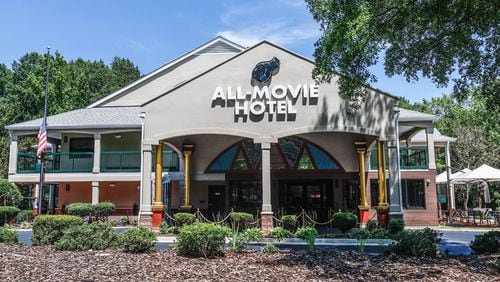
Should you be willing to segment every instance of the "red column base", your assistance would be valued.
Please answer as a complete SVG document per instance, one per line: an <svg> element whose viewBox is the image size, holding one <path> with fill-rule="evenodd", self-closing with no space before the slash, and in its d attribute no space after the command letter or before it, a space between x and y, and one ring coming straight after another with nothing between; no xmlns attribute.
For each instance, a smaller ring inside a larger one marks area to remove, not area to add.
<svg viewBox="0 0 500 282"><path fill-rule="evenodd" d="M359 213L360 214L359 223L362 225L366 224L369 220L370 216L369 210L360 210Z"/></svg>
<svg viewBox="0 0 500 282"><path fill-rule="evenodd" d="M270 232L273 227L273 213L271 212L261 212L261 229L264 236L270 235L269 234Z"/></svg>
<svg viewBox="0 0 500 282"><path fill-rule="evenodd" d="M152 220L152 227L155 228L159 228L159 226L161 223L163 219L163 211L159 210L161 211L153 211Z"/></svg>

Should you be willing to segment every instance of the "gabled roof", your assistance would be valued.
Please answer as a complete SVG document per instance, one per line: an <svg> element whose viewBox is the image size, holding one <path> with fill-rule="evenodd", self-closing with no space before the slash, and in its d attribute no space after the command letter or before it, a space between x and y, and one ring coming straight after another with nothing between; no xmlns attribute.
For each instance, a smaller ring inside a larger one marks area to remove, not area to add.
<svg viewBox="0 0 500 282"><path fill-rule="evenodd" d="M97 107L114 98L144 83L169 69L178 65L193 56L197 56L207 54L223 54L238 53L246 49L245 48L220 36L219 36L196 48L191 50L176 58L168 62L159 68L144 76L132 83L99 100L88 106L87 108L92 108Z"/></svg>
<svg viewBox="0 0 500 282"><path fill-rule="evenodd" d="M85 108L54 115L47 117L47 129L50 130L77 129L102 129L125 128L141 128L141 121L139 116L142 111L141 107L103 107L101 108ZM9 130L39 130L42 120L41 118L29 121L6 126L5 128Z"/></svg>
<svg viewBox="0 0 500 282"><path fill-rule="evenodd" d="M441 134L437 128L435 128L433 134L434 143L435 142L444 142L442 143L449 142L455 142L457 138L454 138L447 136ZM427 142L426 133L425 134L425 129L423 129L418 132L412 137L410 138L411 142L419 143L423 143Z"/></svg>
<svg viewBox="0 0 500 282"><path fill-rule="evenodd" d="M420 112L406 109L402 108L398 108L396 109L400 111L399 121L405 122L408 121L431 121L433 122L438 120L439 119L437 116L430 114Z"/></svg>

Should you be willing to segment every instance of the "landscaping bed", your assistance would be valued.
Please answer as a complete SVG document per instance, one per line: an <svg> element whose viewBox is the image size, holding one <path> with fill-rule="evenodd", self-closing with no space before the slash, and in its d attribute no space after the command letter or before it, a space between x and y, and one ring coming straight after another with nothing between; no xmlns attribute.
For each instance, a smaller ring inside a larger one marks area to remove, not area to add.
<svg viewBox="0 0 500 282"><path fill-rule="evenodd" d="M72 280L143 281L147 279L169 281L197 281L201 280L258 281L266 280L277 281L332 280L419 280L500 281L499 274L491 265L495 260L500 259L500 255L489 255L454 258L413 258L394 255L380 256L371 256L348 252L343 253L331 252L319 252L309 255L305 252L281 252L269 254L258 251L244 251L240 253L225 251L225 257L212 259L180 257L172 250L160 250L142 254L131 254L113 250L99 251L57 251L46 246L32 247L0 244L0 281L27 281L40 280L63 281Z"/></svg>

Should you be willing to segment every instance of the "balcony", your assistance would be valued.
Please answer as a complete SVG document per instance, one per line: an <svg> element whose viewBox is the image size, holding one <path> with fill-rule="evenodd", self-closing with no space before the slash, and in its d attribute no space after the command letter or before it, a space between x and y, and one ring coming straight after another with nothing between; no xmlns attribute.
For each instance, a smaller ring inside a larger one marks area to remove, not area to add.
<svg viewBox="0 0 500 282"><path fill-rule="evenodd" d="M400 168L403 170L409 170L428 169L428 153L426 147L400 147ZM378 170L377 155L377 151L376 147L371 149L370 160L370 170ZM386 165L388 162L387 157L388 155L386 151Z"/></svg>
<svg viewBox="0 0 500 282"><path fill-rule="evenodd" d="M93 152L59 152L57 153L46 153L45 158L45 173L91 173L93 168L94 156ZM139 172L141 163L140 151L110 151L101 153L100 172ZM40 173L40 161L35 153L18 153L17 173L20 174ZM179 159L177 153L170 151L163 151L163 171L179 171ZM154 162L153 169L154 171Z"/></svg>
<svg viewBox="0 0 500 282"><path fill-rule="evenodd" d="M72 172L70 173L83 172L92 172L93 162L93 152L60 152L56 153L45 153L45 173L65 173ZM40 164L39 159L36 155L36 153L18 153L17 172L18 174L36 173L40 173Z"/></svg>

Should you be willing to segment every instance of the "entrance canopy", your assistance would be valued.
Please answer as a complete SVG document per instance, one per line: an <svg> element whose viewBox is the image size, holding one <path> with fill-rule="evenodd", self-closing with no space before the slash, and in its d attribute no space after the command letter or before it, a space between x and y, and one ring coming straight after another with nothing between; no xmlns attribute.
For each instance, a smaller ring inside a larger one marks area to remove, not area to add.
<svg viewBox="0 0 500 282"><path fill-rule="evenodd" d="M479 167L473 170L454 179L454 182L461 183L473 182L484 181L500 181L500 170L492 167L485 164L484 164Z"/></svg>

